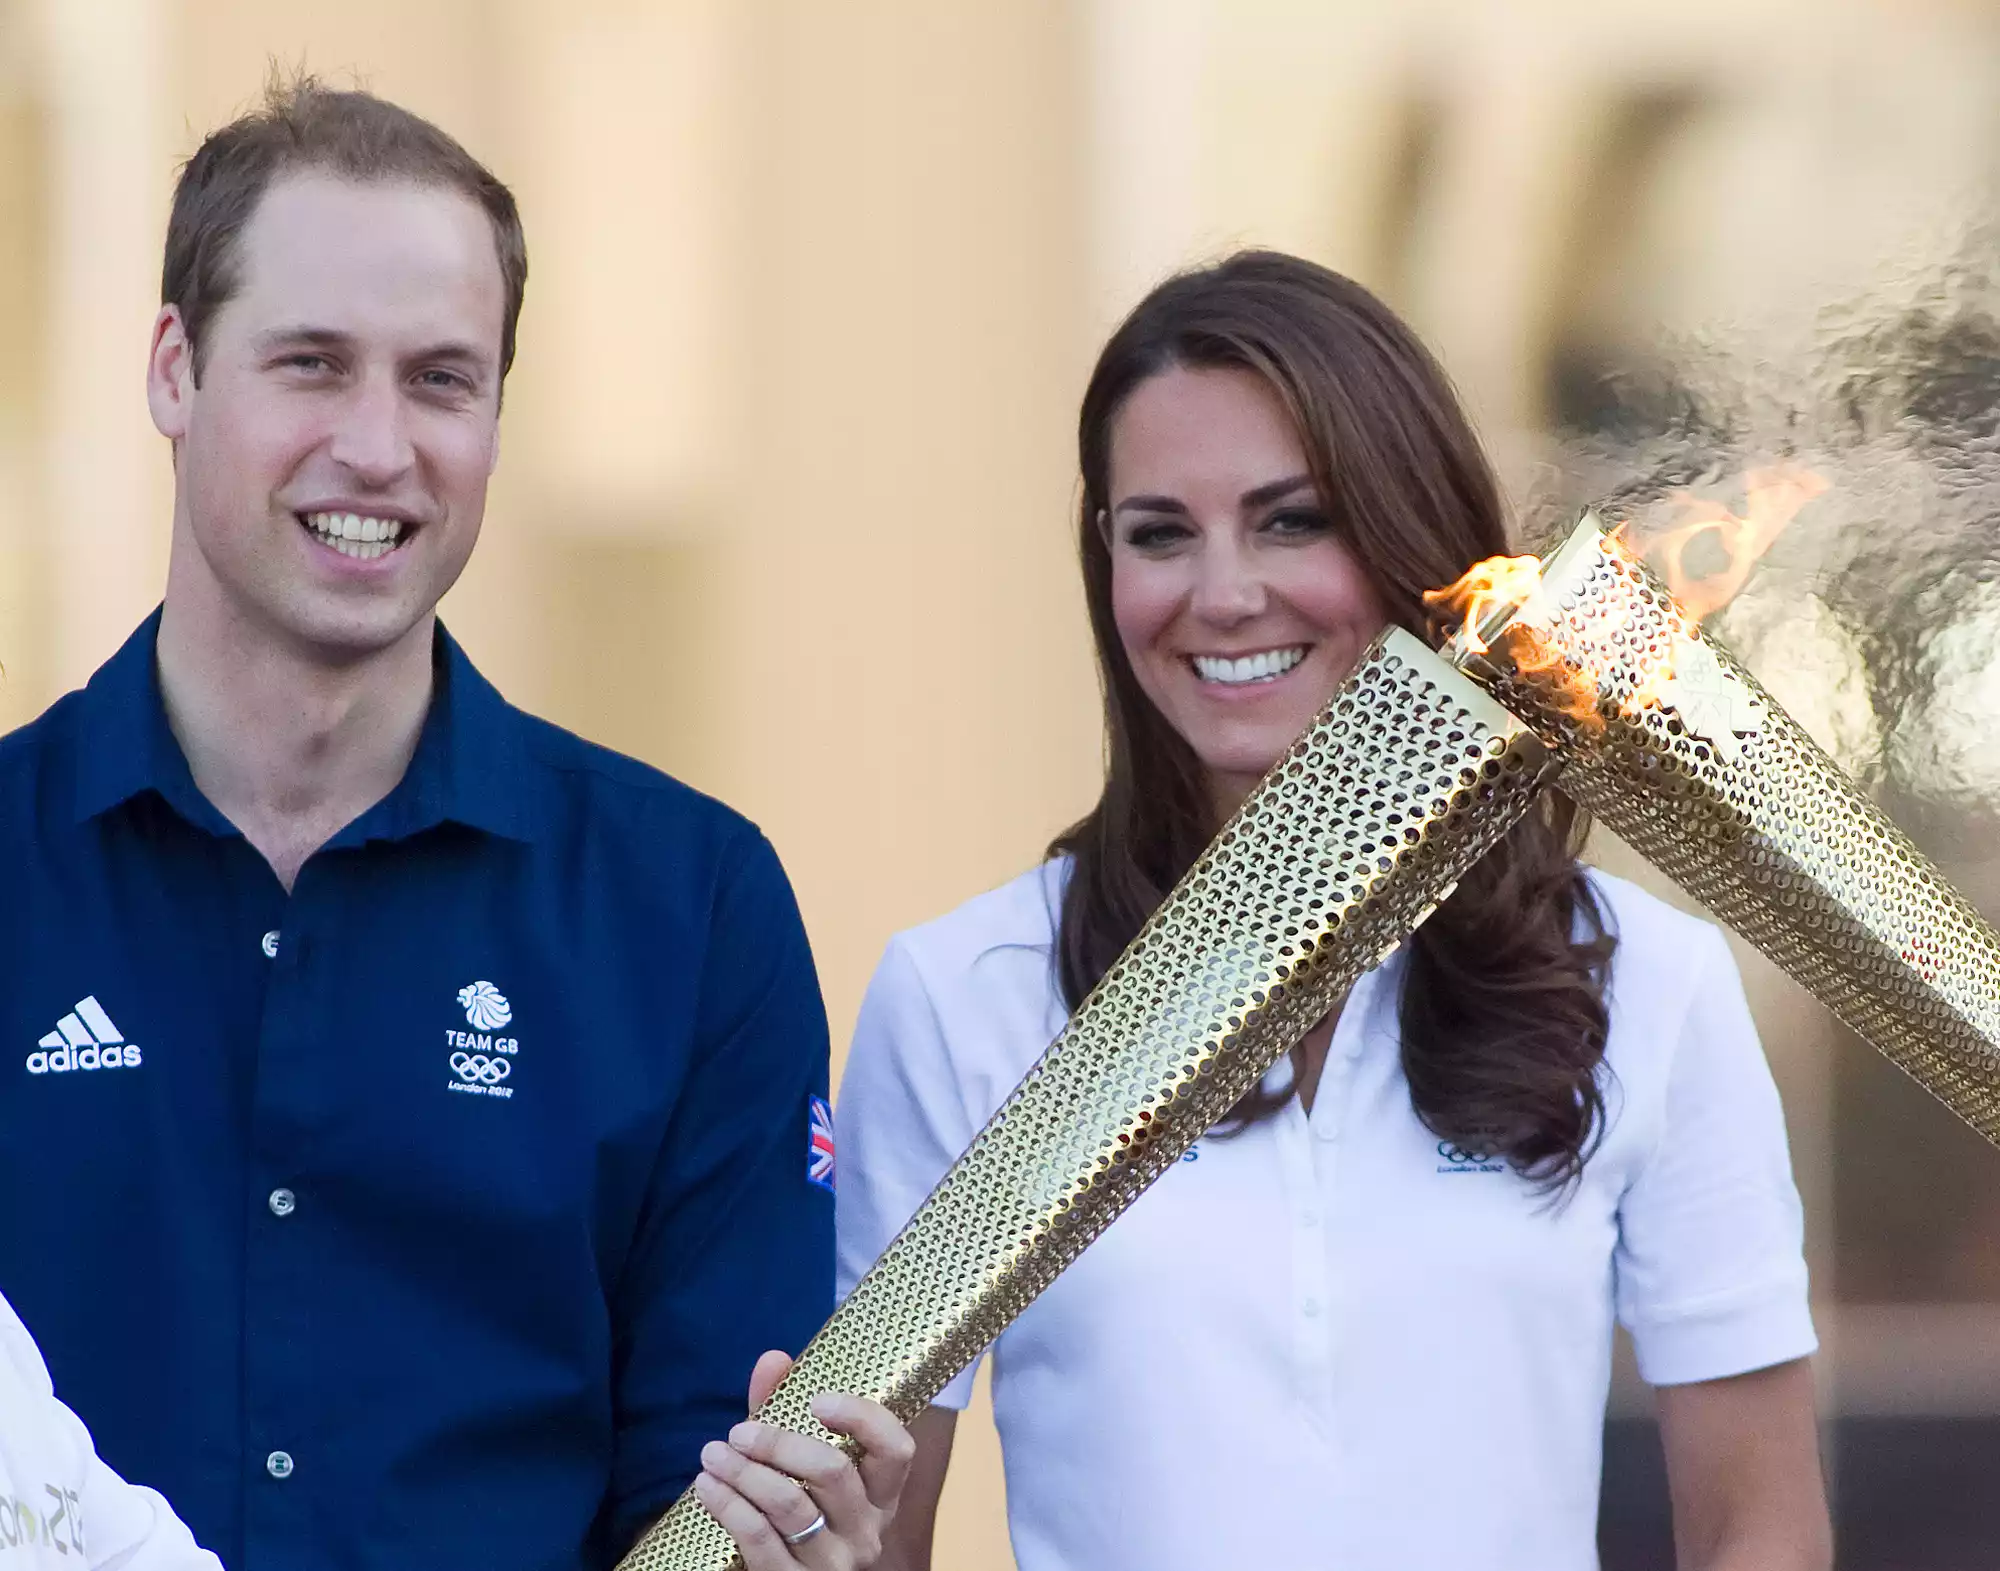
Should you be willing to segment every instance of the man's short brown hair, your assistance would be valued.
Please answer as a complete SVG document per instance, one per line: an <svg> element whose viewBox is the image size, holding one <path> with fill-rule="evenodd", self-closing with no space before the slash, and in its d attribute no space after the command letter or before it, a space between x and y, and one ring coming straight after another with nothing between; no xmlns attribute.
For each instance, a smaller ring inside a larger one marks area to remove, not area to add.
<svg viewBox="0 0 2000 1571"><path fill-rule="evenodd" d="M272 79L261 107L210 134L180 171L168 224L162 276L162 303L177 306L194 355L197 380L203 363L203 330L238 285L238 240L274 179L292 172L317 171L360 182L406 183L460 192L481 206L491 222L505 293L501 346L501 376L511 367L527 272L525 238L514 198L508 188L445 132L411 112L362 90L331 90L309 75Z"/></svg>

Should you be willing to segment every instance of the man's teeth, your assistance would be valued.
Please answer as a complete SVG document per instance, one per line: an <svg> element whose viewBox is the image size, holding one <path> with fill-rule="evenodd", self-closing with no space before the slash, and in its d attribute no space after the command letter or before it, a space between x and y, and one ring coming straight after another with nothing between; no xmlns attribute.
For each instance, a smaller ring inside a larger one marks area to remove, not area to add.
<svg viewBox="0 0 2000 1571"><path fill-rule="evenodd" d="M1296 646L1235 658L1196 655L1191 657L1198 676L1204 682L1238 685L1274 679L1296 666L1308 652L1306 646Z"/></svg>
<svg viewBox="0 0 2000 1571"><path fill-rule="evenodd" d="M303 521L319 541L344 554L364 560L381 557L397 547L404 526L402 521L347 513L320 512L303 515Z"/></svg>

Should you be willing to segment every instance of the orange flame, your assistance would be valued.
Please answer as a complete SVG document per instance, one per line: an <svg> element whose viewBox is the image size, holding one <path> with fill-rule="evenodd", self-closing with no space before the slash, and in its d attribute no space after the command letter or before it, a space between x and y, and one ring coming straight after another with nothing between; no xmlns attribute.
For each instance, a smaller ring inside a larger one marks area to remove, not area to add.
<svg viewBox="0 0 2000 1571"><path fill-rule="evenodd" d="M1746 513L1739 516L1718 502L1681 492L1673 499L1682 514L1680 521L1664 529L1642 532L1639 548L1675 598L1696 621L1704 620L1729 602L1740 591L1757 562L1803 506L1830 488L1826 479L1798 465L1786 463L1746 474ZM1690 565L1689 553L1698 543L1721 552L1720 564L1702 571Z"/></svg>
<svg viewBox="0 0 2000 1571"><path fill-rule="evenodd" d="M1457 658L1488 652L1485 629L1501 616L1518 610L1533 596L1541 581L1541 560L1536 556L1490 558L1476 564L1450 586L1425 592L1423 600L1432 610L1460 618L1447 652ZM1557 646L1528 622L1508 621L1494 634L1504 643L1509 660L1520 675L1533 681L1550 702L1590 729L1601 727L1595 684L1566 660Z"/></svg>
<svg viewBox="0 0 2000 1571"><path fill-rule="evenodd" d="M1629 539L1623 525L1608 538L1606 548L1645 559L1695 623L1724 606L1743 587L1756 563L1800 509L1830 487L1825 478L1789 462L1746 474L1746 514L1739 516L1717 502L1680 492L1673 500L1683 515L1677 524ZM1424 593L1424 602L1435 614L1459 620L1445 650L1454 659L1487 653L1490 639L1500 641L1517 672L1540 689L1544 699L1588 729L1601 728L1599 688L1589 673L1571 664L1548 638L1524 619L1504 620L1530 600L1541 580L1541 562L1534 556L1491 558L1476 564L1454 584ZM1673 674L1670 661L1648 672L1624 705L1632 713L1657 700L1657 688ZM1692 570L1689 551L1710 534L1721 553L1720 565L1704 571Z"/></svg>
<svg viewBox="0 0 2000 1571"><path fill-rule="evenodd" d="M1537 556L1493 557L1475 564L1460 579L1445 587L1424 592L1423 602L1434 611L1448 613L1459 621L1455 647L1467 653L1485 653L1488 647L1480 631L1497 613L1517 611L1533 594L1541 580L1541 562Z"/></svg>

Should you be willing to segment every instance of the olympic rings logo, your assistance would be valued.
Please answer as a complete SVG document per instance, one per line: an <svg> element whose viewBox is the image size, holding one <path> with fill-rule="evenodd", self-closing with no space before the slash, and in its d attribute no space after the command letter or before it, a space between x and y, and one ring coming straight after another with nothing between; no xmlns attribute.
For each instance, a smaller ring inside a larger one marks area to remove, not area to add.
<svg viewBox="0 0 2000 1571"><path fill-rule="evenodd" d="M511 1074L511 1064L507 1059L459 1051L452 1054L449 1061L451 1069L464 1081L496 1085Z"/></svg>
<svg viewBox="0 0 2000 1571"><path fill-rule="evenodd" d="M1448 1141L1440 1141L1437 1147L1438 1154L1452 1163L1462 1165L1482 1165L1492 1162L1493 1153L1482 1149L1467 1149Z"/></svg>

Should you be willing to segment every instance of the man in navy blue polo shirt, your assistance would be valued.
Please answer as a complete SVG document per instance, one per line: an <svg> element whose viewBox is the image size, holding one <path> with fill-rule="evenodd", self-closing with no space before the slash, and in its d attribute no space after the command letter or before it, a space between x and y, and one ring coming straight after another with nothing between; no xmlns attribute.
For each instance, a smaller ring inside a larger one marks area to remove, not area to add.
<svg viewBox="0 0 2000 1571"><path fill-rule="evenodd" d="M860 1443L858 1467L827 1445L738 1423L756 1355L799 1346L832 1307L831 1160L818 1138L827 1086L827 1032L805 935L776 855L750 823L674 781L509 708L434 621L478 534L527 262L508 192L441 131L377 99L302 82L208 140L183 172L173 206L147 392L176 469L165 603L82 690L0 744L0 1045L0 1278L112 1465L163 1492L234 1571L488 1571L609 1565L692 1480L758 1569L864 1565L901 1487L909 1440L875 1404L828 1398L823 1417ZM758 1394L783 1370L780 1356L758 1363Z"/></svg>

